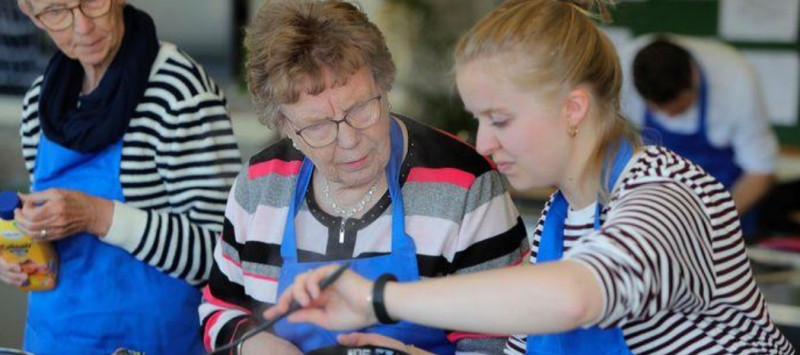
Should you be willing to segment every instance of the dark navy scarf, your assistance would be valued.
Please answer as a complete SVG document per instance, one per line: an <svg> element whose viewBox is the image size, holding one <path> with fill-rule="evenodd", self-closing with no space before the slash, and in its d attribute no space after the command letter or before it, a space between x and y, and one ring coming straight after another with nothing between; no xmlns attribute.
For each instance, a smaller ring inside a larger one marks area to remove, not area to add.
<svg viewBox="0 0 800 355"><path fill-rule="evenodd" d="M47 138L67 148L83 153L91 153L99 151L121 139L127 128L136 107L142 98L148 82L151 68L159 50L159 45L154 24L149 15L126 4L123 12L125 31L123 39L117 54L101 79L97 88L88 95L80 96L85 73L79 62L69 58L59 51L51 59L44 75L39 104L39 116L43 132Z"/></svg>

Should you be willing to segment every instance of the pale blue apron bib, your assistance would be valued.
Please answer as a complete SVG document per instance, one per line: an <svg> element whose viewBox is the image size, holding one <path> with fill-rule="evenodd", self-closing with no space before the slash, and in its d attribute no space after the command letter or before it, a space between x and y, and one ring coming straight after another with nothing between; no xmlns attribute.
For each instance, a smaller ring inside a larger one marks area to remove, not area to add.
<svg viewBox="0 0 800 355"><path fill-rule="evenodd" d="M405 233L404 222L405 217L401 190L399 183L399 171L402 163L403 145L402 131L397 123L392 119L391 132L391 157L386 172L392 204L392 251L387 255L364 258L352 259L350 268L361 275L372 280L385 273L390 273L396 276L400 282L419 281L419 276L415 244L412 238ZM279 295L290 285L298 274L332 262L299 262L298 257L294 218L304 199L313 169L313 164L307 157L302 163L292 201L289 207L281 248L283 263L280 274L278 289ZM402 321L392 325L377 325L360 330L362 332L379 333L437 354L454 354L454 347L447 339L444 331ZM290 341L305 353L318 348L337 344L336 337L341 332L334 332L306 323L289 323L283 319L274 326L276 334Z"/></svg>
<svg viewBox="0 0 800 355"><path fill-rule="evenodd" d="M588 329L576 329L571 331L555 334L528 336L526 355L615 355L632 354L628 348L622 332L621 328L603 329L596 326ZM537 263L560 260L563 254L564 238L564 225L569 206L563 195L559 190L552 201L546 217L537 258ZM615 183L634 153L630 144L623 142L614 160L607 188L610 194ZM594 230L600 229L600 216L602 209L598 202L594 224Z"/></svg>
<svg viewBox="0 0 800 355"><path fill-rule="evenodd" d="M200 292L185 282L175 279L136 259L123 249L103 243L98 237L87 233L80 233L54 242L59 259L59 273L56 288L50 291L30 292L25 338L25 349L37 355L106 355L121 347L143 352L150 355L204 354L199 330L198 306L200 301ZM97 197L124 202L120 178L121 140L97 153L84 154L63 147L49 140L42 133L35 165L33 191L40 191L53 188L77 190Z"/></svg>

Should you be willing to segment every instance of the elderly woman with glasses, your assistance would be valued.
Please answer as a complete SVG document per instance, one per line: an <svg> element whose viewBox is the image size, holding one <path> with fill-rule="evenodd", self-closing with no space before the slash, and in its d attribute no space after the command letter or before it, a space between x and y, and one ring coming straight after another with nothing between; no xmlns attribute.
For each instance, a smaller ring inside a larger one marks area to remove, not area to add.
<svg viewBox="0 0 800 355"><path fill-rule="evenodd" d="M60 273L54 290L31 293L25 335L25 349L38 355L109 354L121 347L148 354L203 354L203 347L198 331L199 286L206 283L211 268L212 252L222 225L226 194L242 165L222 92L199 65L172 44L159 42L151 17L120 0L17 0L22 11L55 42L58 49L42 77L36 80L24 99L20 133L26 166L31 175L32 193L20 195L23 204L14 214L19 227L36 239L54 243L59 259ZM27 277L17 266L0 260L0 280L13 285L23 285Z"/></svg>
<svg viewBox="0 0 800 355"><path fill-rule="evenodd" d="M282 0L263 4L247 31L247 83L263 122L285 134L285 138L252 157L236 180L227 205L223 232L214 254L215 261L200 311L207 349L215 349L235 341L261 321L261 309L276 302L277 296L300 274L322 265L350 261L351 269L370 279L387 272L407 281L466 273L518 264L529 252L525 229L499 175L490 162L462 141L391 111L388 96L396 71L382 34L358 7L345 1ZM315 326L280 322L272 329L243 342L239 352L254 355L267 348L270 354L298 354L340 343L354 345L376 338L396 341L439 354L478 352L497 353L505 342L499 337L451 332L403 322L366 328L355 334L340 336Z"/></svg>

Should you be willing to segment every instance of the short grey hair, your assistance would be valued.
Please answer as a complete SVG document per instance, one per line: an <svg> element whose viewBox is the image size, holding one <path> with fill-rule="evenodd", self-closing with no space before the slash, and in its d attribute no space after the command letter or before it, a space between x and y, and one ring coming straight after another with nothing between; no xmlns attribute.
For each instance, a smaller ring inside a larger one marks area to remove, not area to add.
<svg viewBox="0 0 800 355"><path fill-rule="evenodd" d="M344 0L283 0L264 3L247 29L245 42L248 52L246 67L248 88L252 96L261 122L272 128L280 127L286 121L279 109L280 105L296 102L304 91L311 95L319 94L327 88L322 73L328 69L333 76L333 86L343 85L352 74L364 67L371 69L374 78L380 90L389 91L395 77L395 67L382 34L357 4ZM304 79L308 79L308 87L304 87Z"/></svg>

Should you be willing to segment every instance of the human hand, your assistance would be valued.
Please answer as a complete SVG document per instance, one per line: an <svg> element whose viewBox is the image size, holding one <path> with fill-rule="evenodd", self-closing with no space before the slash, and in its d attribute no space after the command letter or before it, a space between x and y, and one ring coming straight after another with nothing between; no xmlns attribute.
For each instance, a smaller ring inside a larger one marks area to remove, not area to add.
<svg viewBox="0 0 800 355"><path fill-rule="evenodd" d="M357 347L370 345L375 346L403 351L411 355L420 355L433 354L426 351L404 343L398 340L382 335L374 333L351 333L349 334L339 335L336 340L344 346Z"/></svg>
<svg viewBox="0 0 800 355"><path fill-rule="evenodd" d="M343 273L339 279L322 292L319 286L319 282L337 269L339 265L329 265L298 275L291 286L285 290L275 305L264 312L264 318L271 319L287 312L293 300L298 302L303 308L288 317L289 322L309 322L331 330L342 330L359 329L377 322L371 305L367 300L372 290L372 283L353 272L348 270Z"/></svg>
<svg viewBox="0 0 800 355"><path fill-rule="evenodd" d="M19 264L6 261L4 258L0 257L0 281L13 286L20 287L24 285L28 279L28 274L22 271Z"/></svg>
<svg viewBox="0 0 800 355"><path fill-rule="evenodd" d="M94 235L103 236L108 232L113 216L113 202L108 200L88 195L78 191L62 189L49 189L44 191L28 194L18 194L22 203L22 208L15 209L15 219L20 230L39 241L49 241L61 239L82 232L88 232Z"/></svg>
<svg viewBox="0 0 800 355"><path fill-rule="evenodd" d="M278 355L301 355L303 354L295 345L290 342L265 332L262 332L251 337L242 343L237 353L240 355L261 355L266 353Z"/></svg>

